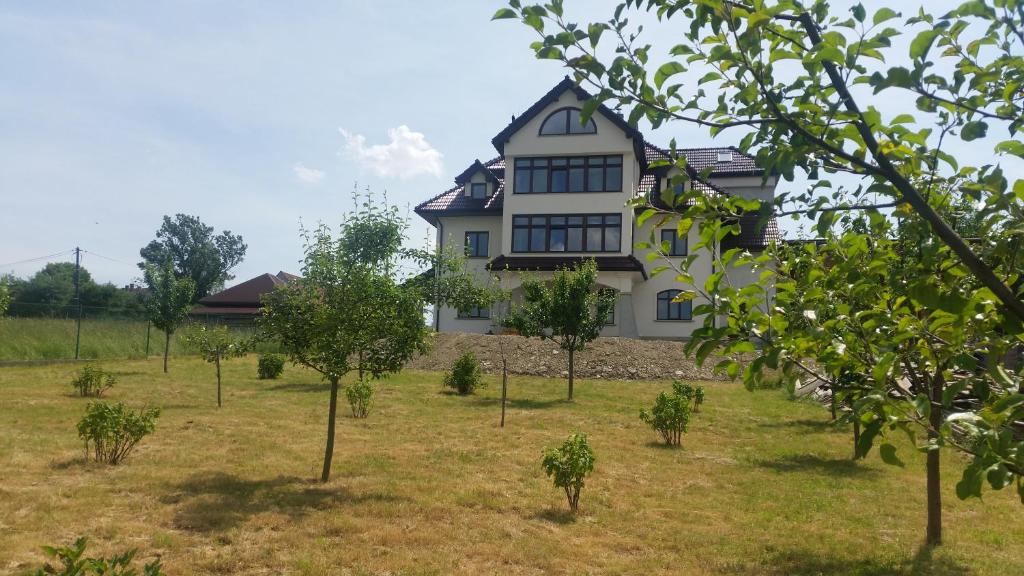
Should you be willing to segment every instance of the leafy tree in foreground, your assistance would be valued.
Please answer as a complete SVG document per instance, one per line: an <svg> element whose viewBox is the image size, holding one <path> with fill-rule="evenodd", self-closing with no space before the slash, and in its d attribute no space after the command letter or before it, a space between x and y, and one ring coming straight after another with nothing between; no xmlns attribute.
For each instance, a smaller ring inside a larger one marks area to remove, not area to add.
<svg viewBox="0 0 1024 576"><path fill-rule="evenodd" d="M593 470L595 462L595 457L589 445L585 434L574 433L558 448L553 448L544 452L542 460L542 466L547 476L551 477L555 486L564 489L571 512L577 513L580 494L585 484L585 479Z"/></svg>
<svg viewBox="0 0 1024 576"><path fill-rule="evenodd" d="M494 17L519 18L541 36L533 46L539 58L561 60L597 97L584 105L585 117L602 101L630 108L629 121L648 120L655 128L672 121L706 127L713 134L741 131L741 149L755 153L761 167L788 180L804 175L812 184L803 192L779 194L773 207L738 197L706 197L695 190L664 199L673 209L648 208L639 218L675 222L681 232L698 225L701 247L714 248L721 237L738 232L737 216L759 212L764 216L803 215L814 220L825 244L773 249L758 257L732 249L716 255L715 276L697 287L685 264L673 270L691 298L698 293L714 298L693 312L706 318L687 348L701 362L714 352L724 355L755 354L742 376L750 387L759 383L768 369L779 370L790 383L800 378L822 382L851 405L852 417L863 429L857 440L857 454L865 455L877 439L893 429L908 432L927 455L928 545L942 542L939 448L950 447L972 458L956 491L961 498L980 495L984 482L997 489L1015 485L1024 500L1024 442L1014 424L1024 419L1020 370L1002 362L1006 353L1019 350L1024 312L1021 296L1024 180L1009 181L998 161L1004 156L1024 157L1019 131L1024 112L1024 13L1019 2L970 0L937 17L922 11L904 20L889 6L869 14L859 3L847 14L836 13L826 1L632 0L620 4L608 21L579 25L565 19L562 2L525 6L514 0ZM663 49L666 63L648 66L653 49L627 21L633 11L654 13L665 25L678 27L677 44ZM993 164L967 166L948 147L953 139L993 146ZM763 283L740 290L730 284L727 271L737 266L752 266ZM959 231L958 207L974 205L969 236ZM892 444L882 443L879 454L889 463L900 464ZM739 359L726 357L718 367L732 375L740 373ZM908 54L893 50L893 38L910 35ZM612 37L616 56L605 61L598 53ZM824 176L839 176L851 186L835 185ZM674 167L682 169L686 159L675 154ZM696 82L680 83L683 72ZM766 286L774 279L774 299ZM987 135L1006 135L994 143Z"/></svg>
<svg viewBox="0 0 1024 576"><path fill-rule="evenodd" d="M598 337L608 315L614 309L614 296L611 292L597 289L597 267L593 259L582 261L576 268L557 270L549 283L536 278L524 278L522 286L524 300L521 305L511 310L505 320L505 324L527 337L538 337L556 342L560 348L568 352L568 400L573 400L574 376L574 354Z"/></svg>
<svg viewBox="0 0 1024 576"><path fill-rule="evenodd" d="M217 405L221 408L221 362L227 359L245 356L252 347L251 339L234 337L226 326L210 328L204 325L196 325L185 334L185 341L187 345L195 349L205 361L214 363L216 367L217 389Z"/></svg>
<svg viewBox="0 0 1024 576"><path fill-rule="evenodd" d="M464 268L448 262L434 261L434 255L402 249L402 240L408 224L393 206L378 207L372 197L367 196L354 212L346 215L337 238L325 225L307 233L302 280L277 289L265 298L260 327L278 340L292 362L306 366L318 372L331 384L326 447L321 481L329 481L334 442L339 382L344 375L355 369L376 379L398 372L411 357L426 350L429 336L422 312L427 304L441 300L465 307L476 305L479 300L463 301L481 294L460 271ZM400 282L398 275L399 260L404 257L418 261L422 257L439 270L454 270L452 275L420 274L415 281Z"/></svg>
<svg viewBox="0 0 1024 576"><path fill-rule="evenodd" d="M234 278L229 272L244 259L247 247L240 235L235 235L226 230L215 236L214 228L203 223L198 217L177 213L174 218L165 215L154 240L140 250L141 261L138 268L145 270L150 266L158 266L168 261L173 263L175 275L180 278L190 277L195 285L194 301L204 297L222 287L225 282Z"/></svg>
<svg viewBox="0 0 1024 576"><path fill-rule="evenodd" d="M10 293L6 279L0 279L0 317L2 317L6 312L10 303L11 299Z"/></svg>
<svg viewBox="0 0 1024 576"><path fill-rule="evenodd" d="M144 280L149 290L149 297L146 305L148 317L153 326L165 333L165 344L163 364L164 374L168 371L169 344L171 335L184 323L192 306L192 300L195 290L193 281L189 278L177 278L169 261L158 267L150 266L145 269Z"/></svg>

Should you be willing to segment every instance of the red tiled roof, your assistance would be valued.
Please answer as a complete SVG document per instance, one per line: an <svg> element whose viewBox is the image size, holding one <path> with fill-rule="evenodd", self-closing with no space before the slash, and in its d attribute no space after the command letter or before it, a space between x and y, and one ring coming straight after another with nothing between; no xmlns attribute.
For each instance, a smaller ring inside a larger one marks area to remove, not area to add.
<svg viewBox="0 0 1024 576"><path fill-rule="evenodd" d="M277 275L266 273L231 287L212 295L200 299L199 303L204 306L209 307L259 307L261 296L271 292L277 287L284 285L299 277L281 272Z"/></svg>
<svg viewBox="0 0 1024 576"><path fill-rule="evenodd" d="M228 315L251 316L258 316L261 312L261 307L243 307L229 306L213 307L200 305L193 308L190 312L191 315L201 316L212 315Z"/></svg>
<svg viewBox="0 0 1024 576"><path fill-rule="evenodd" d="M455 213L501 212L503 204L504 180L504 159L499 157L492 159L485 163L476 162L466 171L468 172L476 168L478 163L487 168L491 173L498 185L494 193L486 198L482 199L473 198L465 194L465 184L461 183L450 189L416 206L414 211L426 218L428 214ZM462 173L458 181L466 173Z"/></svg>

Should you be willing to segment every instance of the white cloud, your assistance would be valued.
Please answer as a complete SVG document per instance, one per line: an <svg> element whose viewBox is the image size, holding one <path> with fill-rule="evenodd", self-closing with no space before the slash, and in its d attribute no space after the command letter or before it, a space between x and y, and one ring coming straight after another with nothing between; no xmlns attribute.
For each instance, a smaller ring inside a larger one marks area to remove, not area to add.
<svg viewBox="0 0 1024 576"><path fill-rule="evenodd" d="M403 125L388 130L389 144L377 144L367 146L365 137L360 134L353 134L342 128L338 129L346 140L345 152L356 160L362 167L371 169L378 177L407 179L421 174L442 175L442 154L428 143L423 133L415 132Z"/></svg>
<svg viewBox="0 0 1024 576"><path fill-rule="evenodd" d="M324 171L308 167L302 163L298 163L293 166L293 171L297 179L301 182L307 184L317 184L322 181L326 174Z"/></svg>

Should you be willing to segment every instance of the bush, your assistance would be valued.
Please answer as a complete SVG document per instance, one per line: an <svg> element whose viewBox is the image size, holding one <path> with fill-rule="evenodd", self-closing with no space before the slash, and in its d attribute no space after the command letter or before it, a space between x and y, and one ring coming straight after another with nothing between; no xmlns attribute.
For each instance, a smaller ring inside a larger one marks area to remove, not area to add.
<svg viewBox="0 0 1024 576"><path fill-rule="evenodd" d="M705 389L701 386L696 386L675 380L672 385L674 393L685 398L692 403L692 412L699 412L699 407L704 403L705 395Z"/></svg>
<svg viewBox="0 0 1024 576"><path fill-rule="evenodd" d="M660 432L667 444L677 446L681 444L681 436L686 431L691 413L691 401L686 397L675 392L671 394L660 392L650 413L641 408L640 419L656 430Z"/></svg>
<svg viewBox="0 0 1024 576"><path fill-rule="evenodd" d="M345 393L351 408L353 417L356 418L367 418L370 409L373 389L370 383L363 380L359 380L346 387Z"/></svg>
<svg viewBox="0 0 1024 576"><path fill-rule="evenodd" d="M36 572L36 576L54 575L59 576L137 576L137 571L130 566L137 551L133 550L107 558L92 558L84 557L87 540L83 537L79 537L70 547L58 547L44 546L43 549L46 554L59 562L59 566L54 566L48 563ZM167 576L161 570L161 561L158 559L144 566L142 576Z"/></svg>
<svg viewBox="0 0 1024 576"><path fill-rule="evenodd" d="M452 367L452 371L444 376L444 386L457 390L457 394L464 395L472 394L478 388L484 387L483 373L479 363L475 356L472 352L467 352L456 360Z"/></svg>
<svg viewBox="0 0 1024 576"><path fill-rule="evenodd" d="M104 370L99 366L92 363L88 363L81 369L71 383L81 397L100 397L104 391L112 387L116 383L116 379L113 374Z"/></svg>
<svg viewBox="0 0 1024 576"><path fill-rule="evenodd" d="M279 354L268 353L260 356L258 362L258 379L277 379L283 372L285 362L285 358Z"/></svg>
<svg viewBox="0 0 1024 576"><path fill-rule="evenodd" d="M136 413L129 410L121 403L113 405L100 402L93 402L88 405L85 415L78 424L79 437L85 441L86 458L91 452L95 461L115 465L123 461L142 438L155 430L155 421L160 412L157 408L144 409Z"/></svg>
<svg viewBox="0 0 1024 576"><path fill-rule="evenodd" d="M574 433L559 448L547 450L543 455L542 466L548 476L553 478L554 485L564 489L570 510L574 513L578 512L578 505L580 493L585 483L585 478L594 468L595 458L584 434Z"/></svg>

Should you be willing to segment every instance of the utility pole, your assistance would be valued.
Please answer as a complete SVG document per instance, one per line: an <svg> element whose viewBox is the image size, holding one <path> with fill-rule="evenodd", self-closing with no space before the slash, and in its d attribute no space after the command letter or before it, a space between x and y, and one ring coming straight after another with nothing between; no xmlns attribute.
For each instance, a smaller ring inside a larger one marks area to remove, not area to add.
<svg viewBox="0 0 1024 576"><path fill-rule="evenodd" d="M75 293L74 298L77 310L76 327L75 360L79 359L81 323L82 311L82 307L80 295L80 255L81 251L79 247L75 247L75 269L73 277Z"/></svg>

